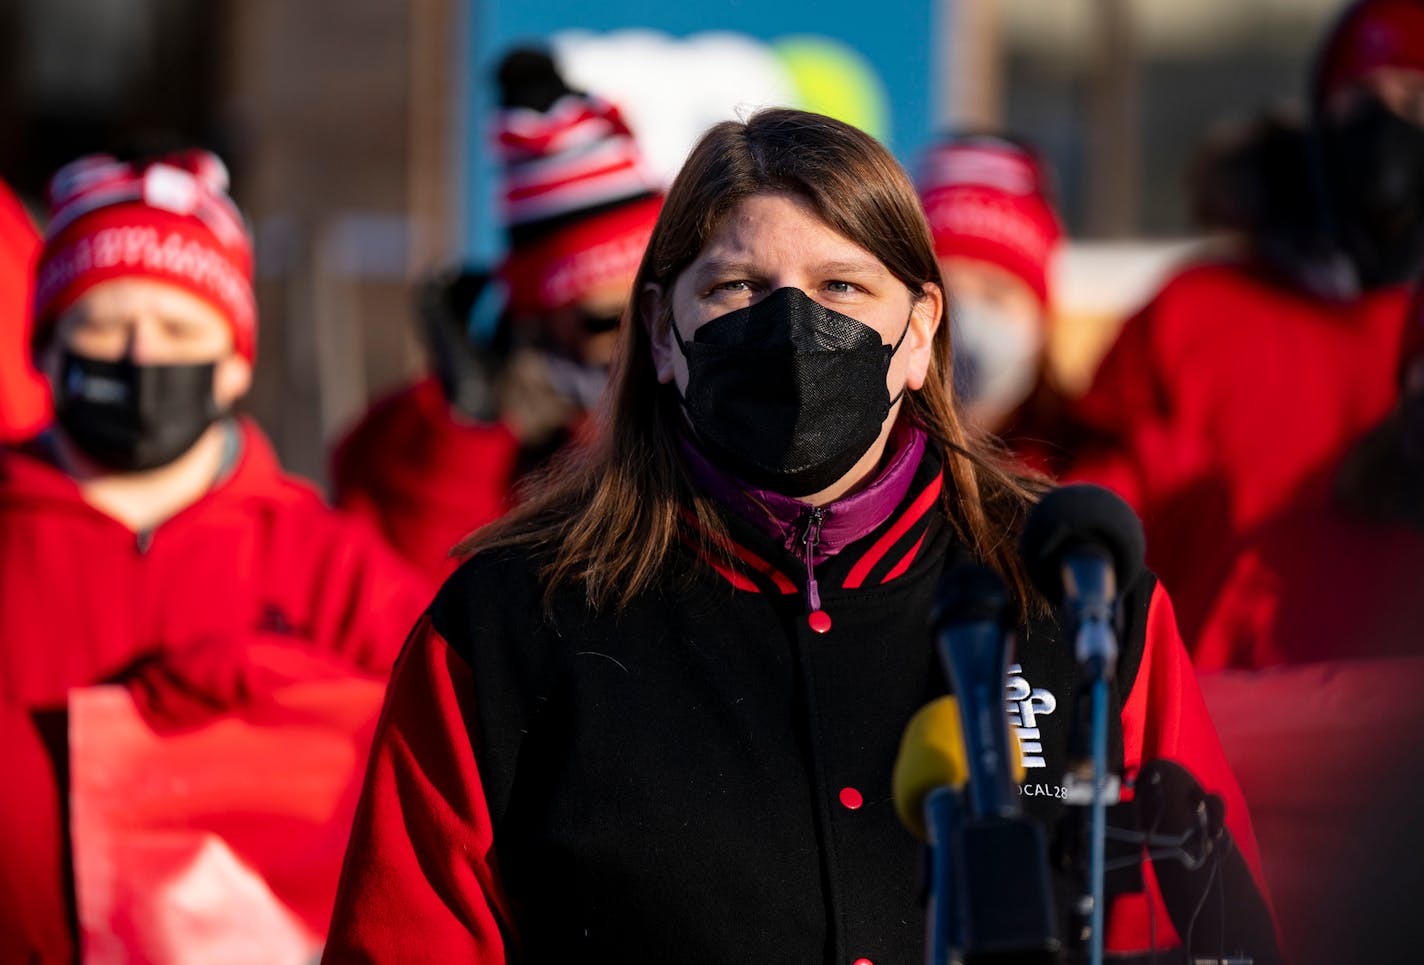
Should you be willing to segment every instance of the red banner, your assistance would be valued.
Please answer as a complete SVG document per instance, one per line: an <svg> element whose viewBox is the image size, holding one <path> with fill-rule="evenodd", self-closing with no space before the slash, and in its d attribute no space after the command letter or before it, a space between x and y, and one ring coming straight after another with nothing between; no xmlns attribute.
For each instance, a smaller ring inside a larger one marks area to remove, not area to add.
<svg viewBox="0 0 1424 965"><path fill-rule="evenodd" d="M341 864L384 687L380 682L355 677L290 684L260 706L184 733L160 736L140 718L126 690L117 686L74 690L70 697L71 823L79 922L85 963L151 962L260 963L313 963L325 938Z"/></svg>
<svg viewBox="0 0 1424 965"><path fill-rule="evenodd" d="M1254 671L1227 671L1200 676L1202 691L1249 806L1287 952L1295 965L1347 962L1418 960L1417 899L1424 890L1424 768L1424 661L1424 657L1319 663Z"/></svg>

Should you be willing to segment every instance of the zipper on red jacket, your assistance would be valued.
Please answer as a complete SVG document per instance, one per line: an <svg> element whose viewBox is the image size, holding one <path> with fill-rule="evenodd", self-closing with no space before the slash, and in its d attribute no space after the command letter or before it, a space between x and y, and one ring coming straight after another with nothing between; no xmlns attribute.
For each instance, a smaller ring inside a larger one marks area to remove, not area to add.
<svg viewBox="0 0 1424 965"><path fill-rule="evenodd" d="M806 569L806 588L808 609L807 624L814 632L822 634L828 632L831 627L831 618L821 607L819 588L814 569L814 554L819 543L825 512L822 507L812 507L808 512L803 534L804 558Z"/></svg>

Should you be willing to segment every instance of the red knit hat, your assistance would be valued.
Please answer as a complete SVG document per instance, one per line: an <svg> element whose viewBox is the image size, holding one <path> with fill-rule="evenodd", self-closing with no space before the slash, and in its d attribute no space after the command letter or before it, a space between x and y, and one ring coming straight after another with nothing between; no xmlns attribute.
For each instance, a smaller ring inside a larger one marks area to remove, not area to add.
<svg viewBox="0 0 1424 965"><path fill-rule="evenodd" d="M566 87L547 52L518 49L506 57L500 68L503 106L497 118L497 141L503 168L503 216L510 235L510 249L502 272L514 312L537 314L573 304L600 285L633 278L661 208L662 198L658 183L646 165L632 133L615 105Z"/></svg>
<svg viewBox="0 0 1424 965"><path fill-rule="evenodd" d="M130 164L106 155L88 155L61 168L48 183L50 219L36 275L34 343L38 344L47 338L57 316L95 285L115 278L144 277L175 285L210 303L230 325L236 352L251 360L255 355L256 313L252 284L253 247L240 213L228 196L228 171L219 158L203 150L191 150Z"/></svg>
<svg viewBox="0 0 1424 965"><path fill-rule="evenodd" d="M1316 79L1316 104L1322 104L1335 92L1362 79L1374 70L1383 67L1401 67L1424 71L1424 0L1361 0L1346 10L1327 37L1321 53Z"/></svg>
<svg viewBox="0 0 1424 965"><path fill-rule="evenodd" d="M1048 301L1048 265L1063 233L1049 197L1045 167L1035 152L1007 139L985 135L958 136L929 149L922 158L917 183L932 233L936 252L939 257L965 257L997 264L1021 278L1045 305Z"/></svg>

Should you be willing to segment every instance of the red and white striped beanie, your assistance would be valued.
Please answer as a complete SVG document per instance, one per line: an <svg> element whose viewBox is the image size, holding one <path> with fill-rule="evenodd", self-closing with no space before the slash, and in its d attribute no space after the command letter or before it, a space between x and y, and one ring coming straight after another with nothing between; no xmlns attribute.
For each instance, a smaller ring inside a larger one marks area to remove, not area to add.
<svg viewBox="0 0 1424 965"><path fill-rule="evenodd" d="M937 256L974 258L999 265L1025 281L1043 304L1049 303L1048 268L1063 231L1051 201L1046 169L1037 154L1015 141L990 135L961 135L931 147L922 158L916 184L931 228Z"/></svg>
<svg viewBox="0 0 1424 965"><path fill-rule="evenodd" d="M520 313L539 313L574 304L596 287L634 277L662 203L659 184L645 162L633 134L616 107L600 98L566 88L547 53L520 49L508 55L501 69L504 105L497 115L497 144L502 167L502 207L511 246L501 273L509 289L511 308Z"/></svg>
<svg viewBox="0 0 1424 965"><path fill-rule="evenodd" d="M227 194L229 179L225 164L211 152L195 149L130 163L102 154L85 156L58 170L47 186L50 216L36 273L34 342L38 346L47 338L57 316L98 283L118 278L144 277L175 285L212 304L230 325L236 351L250 360L255 356L256 327L252 243L241 214Z"/></svg>

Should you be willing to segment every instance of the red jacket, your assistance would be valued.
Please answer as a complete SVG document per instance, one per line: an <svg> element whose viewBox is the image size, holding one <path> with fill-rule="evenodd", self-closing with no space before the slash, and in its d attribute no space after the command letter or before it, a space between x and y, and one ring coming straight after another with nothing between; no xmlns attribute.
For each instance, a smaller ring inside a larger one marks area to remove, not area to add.
<svg viewBox="0 0 1424 965"><path fill-rule="evenodd" d="M40 429L49 415L48 387L31 362L31 290L35 264L41 244L39 235L23 208L4 183L0 181L0 443L25 439Z"/></svg>
<svg viewBox="0 0 1424 965"><path fill-rule="evenodd" d="M455 569L449 551L470 532L499 517L508 508L518 469L520 443L505 425L457 422L437 380L429 378L378 402L337 447L333 460L332 477L336 503L340 508L371 521L400 553L433 579L442 579Z"/></svg>
<svg viewBox="0 0 1424 965"><path fill-rule="evenodd" d="M325 507L312 488L283 474L258 428L244 424L242 454L234 471L208 494L142 538L84 502L74 480L35 453L0 449L0 605L5 633L0 638L0 749L9 786L0 802L0 961L67 962L74 954L68 878L68 837L65 827L66 701L69 688L132 677L140 661L141 701L160 714L190 701L220 713L225 693L234 704L250 698L265 676L299 676L335 662L383 677L430 592L427 583L386 548L375 534Z"/></svg>
<svg viewBox="0 0 1424 965"><path fill-rule="evenodd" d="M1088 430L1111 441L1083 454L1068 476L1109 485L1129 500L1143 518L1148 537L1148 562L1174 594L1185 640L1194 640L1237 537L1283 506L1310 472L1334 460L1349 442L1385 417L1396 396L1398 361L1408 299L1405 289L1382 290L1345 304L1330 304L1270 282L1237 265L1207 264L1188 268L1168 282L1152 302L1127 323L1075 413Z"/></svg>

